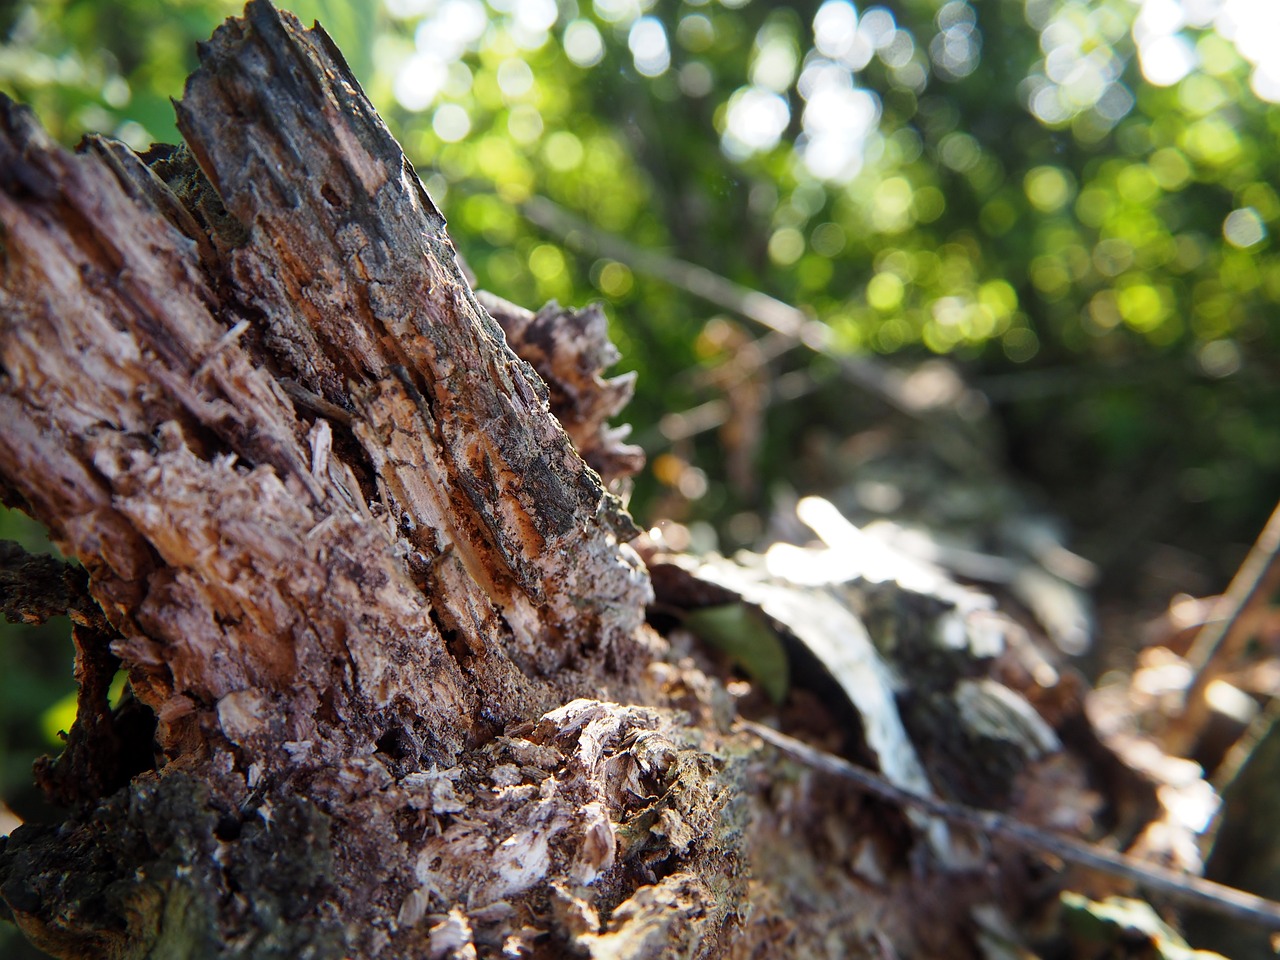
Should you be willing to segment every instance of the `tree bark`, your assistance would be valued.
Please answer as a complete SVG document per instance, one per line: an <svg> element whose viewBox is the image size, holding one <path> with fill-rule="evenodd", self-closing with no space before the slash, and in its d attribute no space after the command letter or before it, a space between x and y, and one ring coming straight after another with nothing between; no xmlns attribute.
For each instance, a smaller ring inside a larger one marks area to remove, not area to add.
<svg viewBox="0 0 1280 960"><path fill-rule="evenodd" d="M50 794L71 809L62 825L22 827L0 849L0 893L14 922L41 948L61 957L975 956L975 910L1027 876L1023 861L1004 857L983 876L911 865L912 821L803 769L732 726L734 704L703 653L673 646L645 623L651 578L628 541L637 531L607 484L637 469L638 453L605 425L629 395L630 382L600 376L615 357L598 312L545 308L536 315L470 290L438 209L325 34L255 0L206 44L177 111L185 145L137 156L119 144L93 138L74 156L52 143L27 110L6 101L0 111L0 215L4 281L0 299L0 475L6 500L45 522L62 552L82 564L105 619L76 628L82 711L63 757L39 773ZM667 566L667 600L692 606L737 598L725 587L711 600ZM112 713L105 690L117 666L127 671L132 699ZM828 711L810 698L809 729L830 725ZM926 634L945 609L909 612ZM1002 759L1005 790L1026 758ZM954 743L937 760L956 765Z"/></svg>

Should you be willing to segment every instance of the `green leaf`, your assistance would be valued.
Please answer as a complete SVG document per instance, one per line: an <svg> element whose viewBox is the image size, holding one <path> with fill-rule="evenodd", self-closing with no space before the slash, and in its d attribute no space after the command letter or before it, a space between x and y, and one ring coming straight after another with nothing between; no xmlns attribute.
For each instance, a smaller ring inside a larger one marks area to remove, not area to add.
<svg viewBox="0 0 1280 960"><path fill-rule="evenodd" d="M47 743L61 748L65 743L62 734L70 731L77 716L77 691L71 691L44 710L41 716L41 730Z"/></svg>
<svg viewBox="0 0 1280 960"><path fill-rule="evenodd" d="M685 625L703 640L728 654L761 687L775 703L781 703L786 697L789 686L789 666L785 649L780 638L757 609L741 602L699 609L685 614Z"/></svg>
<svg viewBox="0 0 1280 960"><path fill-rule="evenodd" d="M1072 891L1064 891L1059 897L1064 910L1064 925L1079 936L1096 943L1133 944L1135 936L1147 937L1147 945L1155 951L1149 955L1162 960L1224 960L1219 953L1191 948L1181 936L1164 922L1150 905L1144 902L1113 895L1102 901L1094 901Z"/></svg>

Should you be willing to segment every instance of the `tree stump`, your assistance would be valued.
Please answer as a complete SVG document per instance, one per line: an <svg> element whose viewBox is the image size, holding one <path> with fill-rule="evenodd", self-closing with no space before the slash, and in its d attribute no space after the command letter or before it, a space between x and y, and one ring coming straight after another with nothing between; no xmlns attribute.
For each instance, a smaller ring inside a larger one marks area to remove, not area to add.
<svg viewBox="0 0 1280 960"><path fill-rule="evenodd" d="M258 0L214 33L177 109L185 144L136 155L120 144L92 138L74 155L53 144L24 107L0 106L0 362L0 486L5 500L44 522L63 553L82 564L102 617L76 627L81 713L62 758L39 769L46 791L69 810L61 825L22 827L0 847L0 892L8 914L37 946L59 957L603 957L975 956L994 927L975 921L998 900L1010 915L1045 891L1024 881L1045 871L1009 856L963 874L935 862L908 818L790 760L733 726L734 704L706 653L672 645L645 622L652 581L631 540L637 532L608 484L638 467L638 454L605 425L629 395L629 382L601 377L615 356L598 312L545 308L536 315L470 290L438 210L327 36ZM117 668L127 671L130 697L113 710L105 692ZM903 614L924 637L946 603ZM710 603L676 575L670 603ZM809 696L808 728L818 730L836 714Z"/></svg>

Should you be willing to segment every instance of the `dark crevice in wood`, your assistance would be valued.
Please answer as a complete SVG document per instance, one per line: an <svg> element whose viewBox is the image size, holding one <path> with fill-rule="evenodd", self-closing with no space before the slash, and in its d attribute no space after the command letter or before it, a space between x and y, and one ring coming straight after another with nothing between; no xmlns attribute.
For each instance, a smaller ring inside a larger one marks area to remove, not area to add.
<svg viewBox="0 0 1280 960"><path fill-rule="evenodd" d="M124 787L138 774L155 768L154 737L156 722L154 713L131 695L126 695L114 710L109 703L109 689L121 662L109 650L110 635L77 625L72 629L76 652L77 716L66 736L66 746L57 759L43 757L35 765L36 782L54 804L72 808L106 797Z"/></svg>

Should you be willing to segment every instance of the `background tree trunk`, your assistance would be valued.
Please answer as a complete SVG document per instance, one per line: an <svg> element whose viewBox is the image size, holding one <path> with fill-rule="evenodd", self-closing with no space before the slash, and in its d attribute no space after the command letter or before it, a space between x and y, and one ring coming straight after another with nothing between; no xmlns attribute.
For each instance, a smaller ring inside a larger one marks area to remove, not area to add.
<svg viewBox="0 0 1280 960"><path fill-rule="evenodd" d="M638 455L604 425L626 399L629 383L599 376L615 358L598 311L526 310L471 292L437 209L327 37L258 0L216 32L176 109L186 144L138 156L116 143L93 139L75 156L54 145L24 108L3 103L0 166L3 268L0 469L6 500L45 522L59 548L83 565L96 604L76 628L82 711L64 756L39 772L47 791L71 810L60 826L21 828L0 850L0 892L13 918L42 949L65 957L791 956L974 956L982 904L1022 902L1028 868L1016 857L969 875L913 863L909 820L798 766L732 726L733 702L694 650L675 651L644 622L651 577L628 541L637 532L604 481L636 469ZM697 586L666 566L666 599L698 606ZM131 699L111 711L106 687L118 666L128 671ZM841 746L825 710L810 699L807 724ZM932 629L935 609L909 615Z"/></svg>

